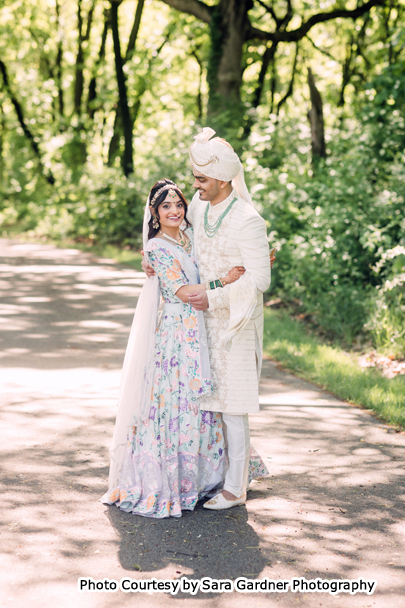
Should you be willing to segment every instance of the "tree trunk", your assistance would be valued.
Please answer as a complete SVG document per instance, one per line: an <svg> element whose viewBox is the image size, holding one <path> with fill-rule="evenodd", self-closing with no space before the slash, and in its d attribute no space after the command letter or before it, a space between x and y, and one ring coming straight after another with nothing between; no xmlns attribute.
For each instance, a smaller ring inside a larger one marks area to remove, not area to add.
<svg viewBox="0 0 405 608"><path fill-rule="evenodd" d="M0 71L2 75L5 88L14 107L21 129L29 142L36 157L42 173L49 184L54 185L55 179L50 170L46 170L42 162L40 150L36 140L27 123L24 116L22 107L12 90L9 82L7 68L3 61L0 60Z"/></svg>
<svg viewBox="0 0 405 608"><path fill-rule="evenodd" d="M62 117L64 116L64 95L62 85L62 60L63 54L62 41L58 42L58 47L56 61L56 67L57 69L56 78L58 90L58 104L59 116Z"/></svg>
<svg viewBox="0 0 405 608"><path fill-rule="evenodd" d="M83 47L83 43L89 40L91 31L92 24L95 5L95 0L93 2L89 10L87 19L86 30L84 34L83 29L82 0L78 0L77 8L78 30L78 49L76 58L75 73L74 98L74 112L79 116L81 115L84 84L84 60L85 60Z"/></svg>
<svg viewBox="0 0 405 608"><path fill-rule="evenodd" d="M64 115L64 97L62 85L62 77L63 79L62 66L63 54L62 35L60 21L60 7L59 2L60 1L56 0L56 7L57 29L57 35L58 39L56 61L56 81L58 89L58 96L59 116L62 118Z"/></svg>
<svg viewBox="0 0 405 608"><path fill-rule="evenodd" d="M271 46L267 46L262 58L262 63L256 86L252 99L252 108L255 109L260 105L265 82L265 80L270 63L274 64L278 42L272 42ZM256 115L250 112L245 123L243 136L246 140L249 136L256 119ZM272 108L273 106L273 97L272 99Z"/></svg>
<svg viewBox="0 0 405 608"><path fill-rule="evenodd" d="M260 105L265 79L268 69L270 63L273 63L278 43L274 42L269 46L267 47L262 59L262 63L256 87L253 95L252 104L253 107L256 108Z"/></svg>
<svg viewBox="0 0 405 608"><path fill-rule="evenodd" d="M122 133L122 121L120 104L117 104L116 113L114 121L113 134L110 141L108 153L108 160L107 162L108 166L112 166L116 157L120 151L120 140ZM121 58L122 65L132 58L133 54L134 54L142 16L145 0L138 0L137 7L124 60ZM132 116L131 134L132 133L134 121Z"/></svg>
<svg viewBox="0 0 405 608"><path fill-rule="evenodd" d="M83 25L81 0L78 0L77 6L78 32L78 48L76 57L75 72L74 97L74 112L80 116L81 112L81 104L83 88L83 40Z"/></svg>
<svg viewBox="0 0 405 608"><path fill-rule="evenodd" d="M295 54L293 64L291 77L288 89L284 96L280 100L277 106L276 115L279 116L281 107L284 105L288 98L293 95L294 87L295 76L296 72L298 56L299 48L299 44L297 41Z"/></svg>
<svg viewBox="0 0 405 608"><path fill-rule="evenodd" d="M132 130L133 130L140 110L142 97L146 91L153 63L156 59L169 39L170 35L170 30L169 32L160 46L152 55L149 61L145 76L139 81L136 98L131 109ZM112 166L119 151L120 138L122 134L122 122L120 106L118 104L116 111L113 131L113 135L110 141L108 155L108 166Z"/></svg>
<svg viewBox="0 0 405 608"><path fill-rule="evenodd" d="M315 81L311 69L308 67L308 83L310 91L311 104L311 108L308 113L308 118L310 123L311 129L312 158L313 164L316 164L320 158L326 158L326 150L324 134L324 122L322 98L315 84Z"/></svg>
<svg viewBox="0 0 405 608"><path fill-rule="evenodd" d="M272 63L271 73L270 88L270 110L269 114L272 115L274 111L275 99L276 90L277 86L277 78L276 61L276 57L274 57Z"/></svg>
<svg viewBox="0 0 405 608"><path fill-rule="evenodd" d="M5 116L2 103L0 100L0 189L3 189L5 185L4 182L4 137L6 125L5 122Z"/></svg>
<svg viewBox="0 0 405 608"><path fill-rule="evenodd" d="M105 11L104 16L104 24L101 41L99 53L98 57L95 64L92 77L89 84L87 106L87 111L90 118L93 119L96 110L95 103L97 96L97 72L99 67L105 58L106 46L107 35L110 22L110 15L109 11Z"/></svg>
<svg viewBox="0 0 405 608"><path fill-rule="evenodd" d="M124 173L127 177L134 171L133 160L133 143L132 122L128 104L126 80L123 69L123 62L121 54L121 47L119 35L118 18L118 9L121 2L111 0L111 26L113 38L114 54L117 81L118 87L120 112L121 114L124 139L124 150L122 158L122 164Z"/></svg>
<svg viewBox="0 0 405 608"><path fill-rule="evenodd" d="M297 43L305 37L315 25L339 19L349 19L354 20L366 14L373 8L397 0L367 0L351 9L346 9L344 2L342 8L337 4L331 10L316 12L307 18L294 10L292 0L286 0L285 6L286 11L282 17L277 16L272 0L256 0L255 6L260 5L272 18L275 23L275 29L266 21L264 30L252 25L248 13L254 6L253 0L219 0L215 3L201 0L161 0L166 4L177 10L192 15L210 26L211 47L208 65L207 79L209 87L208 114L210 125L221 131L223 137L232 138L233 145L240 146L241 142L235 134L244 121L245 107L241 101L241 88L243 72L242 63L244 44L260 40L266 43ZM300 17L300 24L294 29L287 28L294 16ZM273 90L272 107L274 110L274 88ZM261 93L259 85L256 95ZM273 77L272 87L276 81Z"/></svg>
<svg viewBox="0 0 405 608"><path fill-rule="evenodd" d="M203 68L203 63L199 57L196 49L191 50L191 54L195 59L199 67L199 79L198 83L197 104L197 122L201 123L203 114L203 107L202 90Z"/></svg>
<svg viewBox="0 0 405 608"><path fill-rule="evenodd" d="M240 90L242 82L242 58L246 27L248 20L248 11L252 6L252 0L221 0L212 12L211 25L211 49L207 77L209 88L208 115L218 114L221 110L234 108L239 110L241 101Z"/></svg>
<svg viewBox="0 0 405 608"><path fill-rule="evenodd" d="M125 63L131 59L135 51L137 38L138 36L141 21L145 0L138 0L138 2L134 20L129 39L126 53L125 58Z"/></svg>
<svg viewBox="0 0 405 608"><path fill-rule="evenodd" d="M108 166L113 166L115 158L119 155L120 151L120 140L122 133L122 126L120 105L117 104L114 121L113 130L113 134L110 140L108 151L108 160L107 162Z"/></svg>
<svg viewBox="0 0 405 608"><path fill-rule="evenodd" d="M338 104L337 103L338 107L343 107L345 104L345 92L347 85L348 85L353 74L354 69L352 67L353 52L353 48L355 41L352 35L350 42L346 47L346 57L343 65L342 72L342 82Z"/></svg>

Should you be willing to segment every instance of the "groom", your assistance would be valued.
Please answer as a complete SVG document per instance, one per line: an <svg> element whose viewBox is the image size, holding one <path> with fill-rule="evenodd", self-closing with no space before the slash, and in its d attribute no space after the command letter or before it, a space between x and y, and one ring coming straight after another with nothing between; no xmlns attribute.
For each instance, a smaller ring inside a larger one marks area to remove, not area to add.
<svg viewBox="0 0 405 608"><path fill-rule="evenodd" d="M215 387L213 393L199 398L200 409L222 413L228 451L229 465L222 492L204 504L205 508L218 510L245 503L248 478L250 440L248 414L259 411L258 382L261 368L263 333L263 292L268 289L270 282L270 260L265 222L254 208L244 180L243 167L237 155L226 141L212 137L216 132L204 127L189 150L194 179L193 187L198 190L188 208L188 216L194 228L195 249L201 280L207 287L207 291L188 297L195 310L204 310L212 375ZM243 266L247 272L237 281L223 287L218 279L235 266ZM147 263L143 262L142 267L149 276L153 273Z"/></svg>

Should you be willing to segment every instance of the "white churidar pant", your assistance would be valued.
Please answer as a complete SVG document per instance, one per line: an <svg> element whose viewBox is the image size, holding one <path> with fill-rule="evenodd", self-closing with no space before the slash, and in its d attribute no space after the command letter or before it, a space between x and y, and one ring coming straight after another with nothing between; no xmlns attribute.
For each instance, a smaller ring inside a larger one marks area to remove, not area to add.
<svg viewBox="0 0 405 608"><path fill-rule="evenodd" d="M229 468L225 476L224 489L230 492L238 498L245 493L247 489L250 448L250 438L248 414L238 415L234 415L223 413L223 419L225 434L225 440L228 448Z"/></svg>

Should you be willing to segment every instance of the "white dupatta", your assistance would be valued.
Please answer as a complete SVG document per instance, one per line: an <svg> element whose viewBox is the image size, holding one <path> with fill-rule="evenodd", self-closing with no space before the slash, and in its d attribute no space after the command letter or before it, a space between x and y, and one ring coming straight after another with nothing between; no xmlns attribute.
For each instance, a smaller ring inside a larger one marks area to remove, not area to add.
<svg viewBox="0 0 405 608"><path fill-rule="evenodd" d="M160 298L160 291L158 277L146 278L139 297L129 337L123 365L118 401L118 408L110 452L109 492L117 488L124 459L129 433L132 427L138 424L140 420L148 417L150 405L150 395L153 379L153 356ZM145 208L143 226L143 245L144 251L148 241L149 221L151 217L149 196Z"/></svg>

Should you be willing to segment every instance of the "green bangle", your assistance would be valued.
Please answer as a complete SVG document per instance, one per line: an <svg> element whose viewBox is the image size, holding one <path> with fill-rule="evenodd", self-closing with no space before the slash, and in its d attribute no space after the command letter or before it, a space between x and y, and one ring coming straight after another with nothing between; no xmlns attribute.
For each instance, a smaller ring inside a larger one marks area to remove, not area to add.
<svg viewBox="0 0 405 608"><path fill-rule="evenodd" d="M208 286L209 290L213 290L216 288L222 288L223 286L222 281L219 279L215 280L208 283Z"/></svg>

